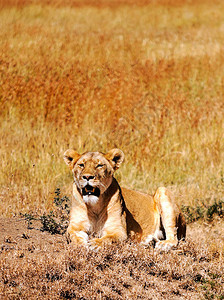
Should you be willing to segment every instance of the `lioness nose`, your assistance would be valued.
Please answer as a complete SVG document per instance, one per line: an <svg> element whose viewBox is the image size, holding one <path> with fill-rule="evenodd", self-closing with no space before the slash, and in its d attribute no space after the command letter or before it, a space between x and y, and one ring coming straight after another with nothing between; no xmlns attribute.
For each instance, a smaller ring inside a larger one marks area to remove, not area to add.
<svg viewBox="0 0 224 300"><path fill-rule="evenodd" d="M88 181L95 178L95 176L89 175L83 175L82 178Z"/></svg>

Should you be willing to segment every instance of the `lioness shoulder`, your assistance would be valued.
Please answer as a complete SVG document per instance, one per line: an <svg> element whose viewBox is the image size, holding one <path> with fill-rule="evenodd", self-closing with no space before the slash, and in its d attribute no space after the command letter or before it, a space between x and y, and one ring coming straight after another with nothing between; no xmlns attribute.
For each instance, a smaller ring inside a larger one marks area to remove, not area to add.
<svg viewBox="0 0 224 300"><path fill-rule="evenodd" d="M105 154L98 152L87 152L81 155L69 148L64 154L64 159L66 163L72 171L74 176L73 191L73 203L70 216L70 222L68 228L68 233L72 242L82 244L88 244L92 247L99 247L106 243L114 241L122 241L129 237L136 239L147 245L153 241L158 249L167 250L178 244L178 240L185 238L186 232L186 225L184 217L176 204L173 200L168 190L164 187L158 188L154 196L147 195L130 189L121 188L116 180L113 176L114 172L119 168L124 159L124 155L122 151L118 149L113 149Z"/></svg>

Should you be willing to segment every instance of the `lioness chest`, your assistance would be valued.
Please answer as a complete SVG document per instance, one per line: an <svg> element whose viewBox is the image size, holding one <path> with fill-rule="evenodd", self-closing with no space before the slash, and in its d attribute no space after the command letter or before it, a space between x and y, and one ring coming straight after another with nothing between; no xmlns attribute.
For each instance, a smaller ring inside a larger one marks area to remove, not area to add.
<svg viewBox="0 0 224 300"><path fill-rule="evenodd" d="M87 211L88 221L88 231L87 229L90 238L93 237L100 237L102 234L103 229L107 220L107 212L105 208L103 211L98 214L92 213L91 211L91 213Z"/></svg>

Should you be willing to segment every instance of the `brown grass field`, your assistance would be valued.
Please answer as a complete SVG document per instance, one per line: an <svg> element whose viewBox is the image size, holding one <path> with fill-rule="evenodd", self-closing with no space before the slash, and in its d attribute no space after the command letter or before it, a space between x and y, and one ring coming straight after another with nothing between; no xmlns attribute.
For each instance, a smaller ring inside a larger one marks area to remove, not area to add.
<svg viewBox="0 0 224 300"><path fill-rule="evenodd" d="M2 165L0 169L0 262L1 266L0 289L0 299L224 299L224 212L224 2L220 0L94 0L0 0L0 157ZM153 194L158 186L165 186L170 189L189 220L187 240L169 253L154 253L153 248L145 249L140 245L129 242L108 247L99 252L92 252L82 248L74 248L66 244L64 235L41 232L39 222L29 229L20 214L44 215L54 209L53 201L55 188L60 188L62 194L71 197L72 177L62 159L64 151L69 147L81 152L93 150L103 152L115 147L122 149L125 154L125 161L116 176L121 185Z"/></svg>

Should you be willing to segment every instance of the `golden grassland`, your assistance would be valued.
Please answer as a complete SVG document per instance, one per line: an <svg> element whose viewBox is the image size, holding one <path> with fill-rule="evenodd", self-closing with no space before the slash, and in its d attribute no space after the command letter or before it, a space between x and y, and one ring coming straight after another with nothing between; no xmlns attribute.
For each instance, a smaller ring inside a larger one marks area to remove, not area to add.
<svg viewBox="0 0 224 300"><path fill-rule="evenodd" d="M208 0L98 0L0 0L0 178L0 245L0 298L9 299L137 299L224 299L223 286L223 259L224 239L222 231L223 219L215 216L213 222L205 221L188 225L186 244L182 241L176 250L166 253L155 253L153 248L146 249L129 241L123 244L113 245L98 253L67 245L63 235L54 235L34 229L27 231L19 213L48 214L53 208L54 189L59 188L63 195L72 196L72 176L63 161L62 156L66 148L73 148L80 152L89 151L104 151L117 147L124 151L126 160L116 175L121 185L146 192L153 193L159 185L171 188L178 204L195 208L195 213L201 213L200 207L206 209L218 201L223 201L224 179L224 2Z"/></svg>
<svg viewBox="0 0 224 300"><path fill-rule="evenodd" d="M2 204L1 213L8 216L32 210L47 210L51 208L52 194L56 187L61 187L69 195L71 191L71 177L62 160L63 153L69 146L81 152L92 150L106 151L113 147L120 147L124 152L127 159L117 175L123 185L153 193L157 186L164 185L170 187L181 204L194 204L195 199L206 204L223 197L224 125L224 74L223 70L224 58L223 50L224 40L224 6L222 2L205 1L187 2L164 1L158 3L150 2L137 6L124 0L121 5L110 7L110 1L101 1L102 7L95 5L97 1L92 1L92 5L79 5L80 1L73 1L71 5L51 5L50 1L36 1L35 4L17 1L17 6L7 6L3 0L0 14L0 99L1 103L0 122L0 151L2 166L0 173L1 195Z"/></svg>

